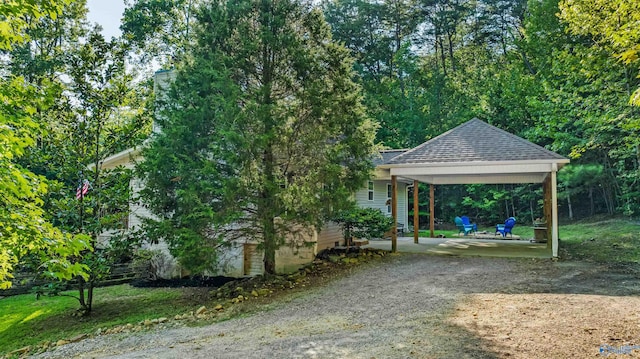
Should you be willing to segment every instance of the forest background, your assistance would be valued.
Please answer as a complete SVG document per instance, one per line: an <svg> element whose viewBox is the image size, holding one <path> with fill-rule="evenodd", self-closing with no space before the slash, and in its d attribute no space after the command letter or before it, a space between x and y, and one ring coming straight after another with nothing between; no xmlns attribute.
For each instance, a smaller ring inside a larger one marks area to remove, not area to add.
<svg viewBox="0 0 640 359"><path fill-rule="evenodd" d="M330 26L332 37L350 50L366 114L380 126L375 140L387 148L411 148L475 117L571 158L571 165L559 172L560 218L569 220L602 214L635 217L640 209L640 119L638 115L638 57L640 29L635 25L640 17L637 1L478 0L474 1L416 0L378 1L348 0L315 2ZM5 203L0 216L3 229L15 224L27 237L43 230L40 220L53 224L50 238L63 238L63 233L88 233L89 237L76 236L75 241L61 241L54 254L46 242L31 245L43 254L61 277L69 277L88 267L97 278L107 260L101 255L84 254L82 264L61 260L78 253L105 231L126 226L130 172L123 169L111 172L97 171L99 160L143 142L150 135L153 109L152 68L171 68L195 42L193 35L195 0L139 0L128 2L122 21L122 37L107 39L87 19L86 1L24 0L4 3L0 9L0 29L2 114L0 191ZM532 185L439 186L436 192L436 212L442 221L450 222L455 215L465 214L482 223L496 223L513 214L525 222L541 216L541 189ZM10 273L21 252L2 251L2 273ZM96 195L76 198L76 190L87 180ZM422 190L420 200L421 216L427 217L428 191ZM3 248L20 248L20 236L3 241ZM123 255L115 250L109 256Z"/></svg>

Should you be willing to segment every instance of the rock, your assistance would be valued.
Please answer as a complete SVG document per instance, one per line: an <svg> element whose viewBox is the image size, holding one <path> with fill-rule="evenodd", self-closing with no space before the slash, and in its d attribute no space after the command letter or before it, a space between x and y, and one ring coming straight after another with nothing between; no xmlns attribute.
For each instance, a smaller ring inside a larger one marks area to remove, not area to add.
<svg viewBox="0 0 640 359"><path fill-rule="evenodd" d="M262 289L258 289L257 293L261 296L264 296L269 294L272 292L268 289L264 288Z"/></svg>
<svg viewBox="0 0 640 359"><path fill-rule="evenodd" d="M76 342L81 341L81 340L86 338L88 335L84 333L82 333L68 340L73 343Z"/></svg>
<svg viewBox="0 0 640 359"><path fill-rule="evenodd" d="M217 311L223 310L225 308L220 304L218 304L213 308Z"/></svg>
<svg viewBox="0 0 640 359"><path fill-rule="evenodd" d="M147 319L145 321L144 319L143 325L146 326L151 326L152 324L151 320Z"/></svg>
<svg viewBox="0 0 640 359"><path fill-rule="evenodd" d="M101 335L103 331L103 330L102 328L98 328L95 333L95 335Z"/></svg>
<svg viewBox="0 0 640 359"><path fill-rule="evenodd" d="M245 290L241 287L236 287L235 290L237 292L242 292Z"/></svg>
<svg viewBox="0 0 640 359"><path fill-rule="evenodd" d="M256 290L252 290L251 293L252 296L257 297L259 296L259 294Z"/></svg>
<svg viewBox="0 0 640 359"><path fill-rule="evenodd" d="M158 323L164 323L168 321L168 318L164 317L159 318L157 319L158 321Z"/></svg>
<svg viewBox="0 0 640 359"><path fill-rule="evenodd" d="M196 316L199 315L204 314L207 310L208 309L204 306L202 306L196 310L196 313L195 311Z"/></svg>
<svg viewBox="0 0 640 359"><path fill-rule="evenodd" d="M28 353L31 349L31 347L29 346L25 346L25 347L15 350L9 353L9 357L11 357L15 355L20 355Z"/></svg>
<svg viewBox="0 0 640 359"><path fill-rule="evenodd" d="M181 320L184 318L180 315L177 315L173 318L176 320Z"/></svg>
<svg viewBox="0 0 640 359"><path fill-rule="evenodd" d="M152 319L151 321L152 325L153 323L154 325L159 323L159 320L157 319Z"/></svg>
<svg viewBox="0 0 640 359"><path fill-rule="evenodd" d="M67 340L65 340L61 339L56 342L56 346L61 346L71 343Z"/></svg>
<svg viewBox="0 0 640 359"><path fill-rule="evenodd" d="M133 328L133 324L129 323L127 323L125 327L128 329L132 329Z"/></svg>
<svg viewBox="0 0 640 359"><path fill-rule="evenodd" d="M237 299L239 300L237 301L244 301L245 299L246 298L242 295L238 295Z"/></svg>

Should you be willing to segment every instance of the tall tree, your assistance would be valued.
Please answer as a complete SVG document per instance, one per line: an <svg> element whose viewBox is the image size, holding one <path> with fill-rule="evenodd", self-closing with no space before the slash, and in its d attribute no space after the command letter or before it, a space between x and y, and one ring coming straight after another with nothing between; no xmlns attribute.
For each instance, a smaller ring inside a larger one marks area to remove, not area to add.
<svg viewBox="0 0 640 359"><path fill-rule="evenodd" d="M161 131L144 154L145 160L140 167L146 186L142 196L158 219L150 221L150 236L167 240L171 250L188 269L200 272L214 267L218 247L238 237L257 240L264 250L265 273L275 273L275 252L285 241L311 225L320 225L329 211L345 207L350 193L360 187L369 174L375 127L364 115L359 88L353 81L352 63L346 49L332 41L329 29L320 11L307 4L295 1L244 0L240 1L215 1L199 8L195 36L198 42L180 68L168 101L157 118Z"/></svg>
<svg viewBox="0 0 640 359"><path fill-rule="evenodd" d="M76 275L86 276L86 267L78 263L72 263L71 259L82 251L90 248L85 236L73 236L63 233L48 221L42 208L43 199L47 192L47 182L45 178L35 174L18 164L18 160L29 146L33 145L41 130L33 116L51 105L51 97L45 86L39 87L30 86L23 77L13 75L3 67L0 82L0 199L0 288L5 288L11 285L12 272L15 265L27 257L36 258L40 266L49 277L60 279L69 279ZM62 4L54 1L21 0L0 3L0 50L7 51L19 46L29 39L27 32L31 25L30 19L36 21L43 17L56 18L61 12Z"/></svg>
<svg viewBox="0 0 640 359"><path fill-rule="evenodd" d="M628 70L633 72L633 78L638 77L638 65L640 58L640 30L637 25L640 20L640 0L588 0L565 0L560 2L560 16L567 24L569 30L575 34L591 36L605 46L609 46L612 53L628 65L634 65ZM638 88L638 81L629 81L626 91L633 92L630 102L640 106L640 88Z"/></svg>
<svg viewBox="0 0 640 359"><path fill-rule="evenodd" d="M188 46L193 43L194 38L192 32L193 12L200 0L125 0L126 8L124 12L121 27L123 39L138 56L139 61L144 64L157 63L170 65L180 58Z"/></svg>

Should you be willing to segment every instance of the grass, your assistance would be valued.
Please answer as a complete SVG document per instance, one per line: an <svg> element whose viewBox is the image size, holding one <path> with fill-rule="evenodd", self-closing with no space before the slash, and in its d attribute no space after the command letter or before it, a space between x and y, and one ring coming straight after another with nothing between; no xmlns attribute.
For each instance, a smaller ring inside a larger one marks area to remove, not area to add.
<svg viewBox="0 0 640 359"><path fill-rule="evenodd" d="M560 249L560 256L564 259L590 261L600 263L614 263L627 265L632 264L640 264L640 222L622 218L597 217L573 223L559 225ZM534 238L533 227L524 225L516 225L513 229L513 233L524 239ZM456 238L459 230L435 230L436 235L442 234L449 238ZM483 227L478 230L493 233L494 227ZM429 231L420 230L419 236L429 237ZM412 231L404 236L413 237Z"/></svg>
<svg viewBox="0 0 640 359"><path fill-rule="evenodd" d="M595 262L628 265L640 265L640 222L614 218L605 219L593 220L573 224L561 225L559 229L560 245L562 257L577 260L586 260Z"/></svg>
<svg viewBox="0 0 640 359"><path fill-rule="evenodd" d="M193 291L181 288L135 288L128 285L96 288L94 294L93 312L89 317L78 318L72 315L79 306L76 299L62 296L56 297L46 297L36 300L34 295L20 295L0 299L0 355L23 347L48 341L55 342L61 339L67 339L83 333L92 333L102 327L109 327L129 323L135 324L145 319L151 319L165 316L170 317L198 308L199 300L190 295ZM70 291L65 294L75 294Z"/></svg>
<svg viewBox="0 0 640 359"><path fill-rule="evenodd" d="M207 289L163 288L135 288L128 285L95 288L93 313L88 317L79 318L72 315L78 307L77 300L67 297L47 297L36 300L34 295L22 295L0 299L0 355L30 345L67 339L83 333L93 333L99 328L108 328L129 323L135 324L143 320L164 317L169 317L195 310L201 305L212 306L213 301L209 298ZM594 220L560 225L560 253L562 259L587 261L612 265L620 265L637 270L640 263L640 223L624 219L601 218ZM533 230L530 226L518 225L514 228L514 234L526 239L533 237ZM449 238L457 234L457 230L439 231L435 234L443 234ZM419 235L428 237L428 231L421 231ZM491 232L494 228L480 228ZM412 236L412 232L405 235Z"/></svg>

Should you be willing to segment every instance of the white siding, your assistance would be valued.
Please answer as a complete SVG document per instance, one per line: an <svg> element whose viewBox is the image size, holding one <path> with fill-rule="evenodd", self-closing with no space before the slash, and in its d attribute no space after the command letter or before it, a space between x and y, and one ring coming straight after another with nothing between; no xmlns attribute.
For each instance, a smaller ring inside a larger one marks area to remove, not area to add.
<svg viewBox="0 0 640 359"><path fill-rule="evenodd" d="M391 181L379 180L374 180L374 200L370 201L368 198L368 182L365 183L362 189L358 190L355 195L355 199L358 206L365 208L375 208L381 210L386 216L392 216L387 207L391 205L389 200L389 205L387 205L387 185L391 185ZM398 223L404 224L406 229L408 225L408 207L407 184L400 182L397 183L398 213Z"/></svg>
<svg viewBox="0 0 640 359"><path fill-rule="evenodd" d="M340 245L344 244L344 238L341 227L337 224L333 222L326 223L318 234L317 249L318 252L328 248L334 248L336 241Z"/></svg>

